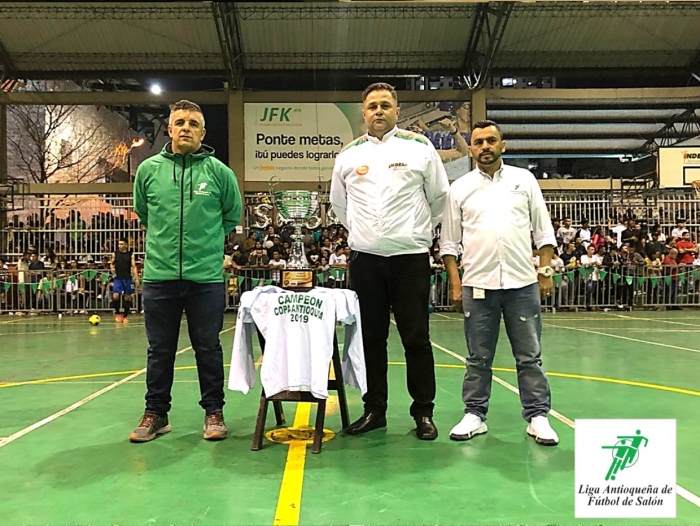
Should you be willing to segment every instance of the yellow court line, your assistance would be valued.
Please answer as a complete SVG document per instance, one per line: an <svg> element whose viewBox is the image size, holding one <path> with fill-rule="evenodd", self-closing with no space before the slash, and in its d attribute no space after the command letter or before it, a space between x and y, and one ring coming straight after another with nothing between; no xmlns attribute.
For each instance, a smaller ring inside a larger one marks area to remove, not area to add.
<svg viewBox="0 0 700 526"><path fill-rule="evenodd" d="M700 391L698 391L643 382L603 377L553 372L546 372L547 376L559 377L575 379L579 379L610 383L631 386L639 387L690 395L700 397ZM516 372L516 369L509 369L508 372ZM499 369L502 371L506 371L506 369Z"/></svg>
<svg viewBox="0 0 700 526"><path fill-rule="evenodd" d="M125 374L130 374L140 371L138 370L128 370L126 371L118 371L86 374L47 378L30 380L15 382L10 382L0 383L0 388L14 387L18 386L50 383L63 382L73 380L92 378L100 377L117 376ZM186 366L176 366L173 370L192 370L197 368L196 364ZM262 355L254 364L257 368L261 365L262 359ZM230 366L230 363L224 363L224 367Z"/></svg>
<svg viewBox="0 0 700 526"><path fill-rule="evenodd" d="M567 373L551 372L547 371L547 376L594 381L622 385L639 387L695 396L700 396L700 391L693 390L644 382L606 377ZM34 385L50 383L67 382L74 380L113 376L136 373L139 370L126 370L124 371L118 371L49 378L9 383L0 384L0 388L12 387L24 385ZM453 364L442 364L436 363L434 367L443 368L451 368L464 369L465 365ZM497 372L503 372L516 373L517 369L511 368L493 367L492 369ZM177 366L174 370L191 370L196 369L196 365L190 365L186 366ZM399 365L406 366L405 362L401 362L389 361L388 365ZM260 367L262 357L256 361L255 366ZM224 364L224 366L230 366L230 364Z"/></svg>
<svg viewBox="0 0 700 526"><path fill-rule="evenodd" d="M143 368L95 392L67 407L29 426L6 437L0 438L0 448L4 447L33 431L75 410L98 397L135 378L142 374L147 372L147 367ZM192 349L191 345L176 352L176 356ZM236 325L223 330L218 334L220 335L235 329Z"/></svg>
<svg viewBox="0 0 700 526"><path fill-rule="evenodd" d="M0 388L14 387L16 386L40 384L66 381L71 380L93 378L111 376L115 376L132 374L137 372L140 370L129 370L125 371L118 371L86 374L58 377L54 377L16 382L0 383Z"/></svg>
<svg viewBox="0 0 700 526"><path fill-rule="evenodd" d="M273 525L288 525L295 526L299 524L299 520L307 445L299 440L290 442L282 479ZM297 405L293 427L298 428L309 425L311 403L304 402Z"/></svg>
<svg viewBox="0 0 700 526"><path fill-rule="evenodd" d="M594 381L608 383L652 389L700 397L700 391L691 390L687 389L644 382L605 377L553 372L546 371L547 376L574 379ZM450 364L440 364L436 363L434 367L441 368L455 368L464 370L466 365ZM516 368L491 367L493 371L500 372L517 373ZM389 365L405 365L405 362L389 362Z"/></svg>

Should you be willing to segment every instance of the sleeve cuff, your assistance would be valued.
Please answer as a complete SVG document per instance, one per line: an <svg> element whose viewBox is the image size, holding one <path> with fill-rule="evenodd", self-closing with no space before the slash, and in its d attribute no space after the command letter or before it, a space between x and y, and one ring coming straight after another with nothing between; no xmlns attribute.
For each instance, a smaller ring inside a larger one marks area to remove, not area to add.
<svg viewBox="0 0 700 526"><path fill-rule="evenodd" d="M555 237L549 233L543 232L545 233L536 234L534 237L534 241L536 246L538 250L544 246L549 245L555 247L557 246L557 242Z"/></svg>
<svg viewBox="0 0 700 526"><path fill-rule="evenodd" d="M442 257L446 255L454 256L456 258L459 254L459 249L458 251L459 244L454 242L442 241L441 239L440 246L440 256Z"/></svg>

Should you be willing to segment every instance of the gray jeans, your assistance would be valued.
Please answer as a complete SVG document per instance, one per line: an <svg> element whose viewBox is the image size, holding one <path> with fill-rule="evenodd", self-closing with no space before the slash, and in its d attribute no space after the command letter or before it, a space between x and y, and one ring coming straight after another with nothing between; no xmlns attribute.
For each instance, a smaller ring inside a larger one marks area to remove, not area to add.
<svg viewBox="0 0 700 526"><path fill-rule="evenodd" d="M467 369L463 383L462 396L466 407L465 412L475 414L485 420L488 410L492 379L492 367L499 335L501 312L516 363L523 418L528 422L535 416L547 414L551 407L551 397L549 383L542 366L540 341L542 328L539 289L536 283L520 289L486 290L484 299L474 299L472 287L462 287L462 297L464 312L464 328L468 352Z"/></svg>

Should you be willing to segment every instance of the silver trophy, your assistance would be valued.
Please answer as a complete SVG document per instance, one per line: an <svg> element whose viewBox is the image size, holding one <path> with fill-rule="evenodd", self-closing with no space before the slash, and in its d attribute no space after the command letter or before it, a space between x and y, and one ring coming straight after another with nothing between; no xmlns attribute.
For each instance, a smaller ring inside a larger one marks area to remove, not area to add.
<svg viewBox="0 0 700 526"><path fill-rule="evenodd" d="M306 258L303 243L302 227L319 212L319 196L318 192L302 190L283 190L281 191L271 191L271 199L273 203L277 208L281 217L292 225L294 229L292 237L293 241L287 264L287 268L292 269L305 269L309 268L309 264Z"/></svg>

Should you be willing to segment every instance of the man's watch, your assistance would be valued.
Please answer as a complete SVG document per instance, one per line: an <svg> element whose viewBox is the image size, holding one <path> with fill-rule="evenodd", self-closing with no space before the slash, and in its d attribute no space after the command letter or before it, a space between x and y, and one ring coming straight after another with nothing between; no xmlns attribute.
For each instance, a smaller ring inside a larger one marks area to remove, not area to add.
<svg viewBox="0 0 700 526"><path fill-rule="evenodd" d="M537 274L540 275L544 276L546 278L551 278L554 274L554 269L551 267L547 266L545 267L539 267L537 270Z"/></svg>

